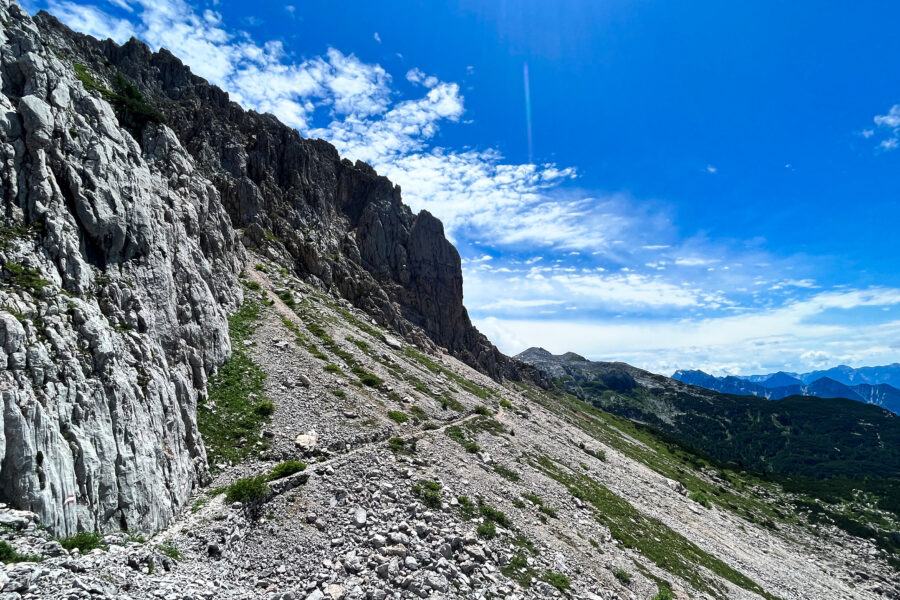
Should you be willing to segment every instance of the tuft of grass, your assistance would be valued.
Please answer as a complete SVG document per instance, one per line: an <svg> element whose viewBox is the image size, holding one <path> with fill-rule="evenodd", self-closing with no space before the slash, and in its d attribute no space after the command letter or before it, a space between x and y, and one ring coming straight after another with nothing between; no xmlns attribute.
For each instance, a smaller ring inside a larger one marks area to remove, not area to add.
<svg viewBox="0 0 900 600"><path fill-rule="evenodd" d="M323 368L324 371L332 373L341 373L342 371L340 367L336 364L332 363L327 363Z"/></svg>
<svg viewBox="0 0 900 600"><path fill-rule="evenodd" d="M465 520L470 520L475 517L477 509L476 504L467 496L461 495L457 497L461 517Z"/></svg>
<svg viewBox="0 0 900 600"><path fill-rule="evenodd" d="M407 414L401 411L392 410L387 412L387 416L399 424L403 424L407 422L409 418Z"/></svg>
<svg viewBox="0 0 900 600"><path fill-rule="evenodd" d="M658 590L657 594L653 596L652 600L674 600L675 596L669 584L665 582L661 583L658 583Z"/></svg>
<svg viewBox="0 0 900 600"><path fill-rule="evenodd" d="M51 285L51 282L42 278L38 270L26 267L20 264L7 261L4 266L11 276L11 282L16 286L26 290L35 295L40 293L46 286Z"/></svg>
<svg viewBox="0 0 900 600"><path fill-rule="evenodd" d="M499 401L500 406L507 409L513 409L513 404L508 400L504 398Z"/></svg>
<svg viewBox="0 0 900 600"><path fill-rule="evenodd" d="M553 507L545 504L539 507L539 511L544 514L552 518L557 518L557 510Z"/></svg>
<svg viewBox="0 0 900 600"><path fill-rule="evenodd" d="M476 530L477 535L482 538L487 540L492 539L496 536L496 527L493 521L486 521L479 525Z"/></svg>
<svg viewBox="0 0 900 600"><path fill-rule="evenodd" d="M191 513L195 513L199 511L202 507L204 505L208 502L208 498L204 497L201 497L194 502L191 507Z"/></svg>
<svg viewBox="0 0 900 600"><path fill-rule="evenodd" d="M701 492L692 492L689 496L690 499L700 504L706 508L711 508L711 503L708 497L705 493Z"/></svg>
<svg viewBox="0 0 900 600"><path fill-rule="evenodd" d="M501 465L494 466L494 471L501 476L508 480L512 482L518 482L520 478L519 474L515 471L511 469L505 467Z"/></svg>
<svg viewBox="0 0 900 600"><path fill-rule="evenodd" d="M170 542L165 542L158 545L157 548L163 554L174 560L180 560L183 555L174 543Z"/></svg>
<svg viewBox="0 0 900 600"><path fill-rule="evenodd" d="M527 557L524 552L519 551L514 554L507 565L500 568L501 572L507 577L518 583L522 588L526 589L531 587L532 579L537 577L537 572L532 568L528 566Z"/></svg>
<svg viewBox="0 0 900 600"><path fill-rule="evenodd" d="M268 478L271 481L281 479L305 470L307 465L301 461L293 460L288 460L280 463L271 469Z"/></svg>
<svg viewBox="0 0 900 600"><path fill-rule="evenodd" d="M455 425L448 427L444 430L446 435L461 445L470 453L476 453L480 451L480 446L473 441L469 440L459 426Z"/></svg>
<svg viewBox="0 0 900 600"><path fill-rule="evenodd" d="M512 523L508 517L504 513L485 504L481 504L479 507L479 514L487 520L495 523L507 529L512 529Z"/></svg>
<svg viewBox="0 0 900 600"><path fill-rule="evenodd" d="M415 453L416 447L416 440L413 438L406 440L400 437L393 437L388 440L389 449L396 454L411 455Z"/></svg>
<svg viewBox="0 0 900 600"><path fill-rule="evenodd" d="M254 411L257 415L265 417L271 416L275 411L275 404L269 400L265 399L260 402L254 407Z"/></svg>
<svg viewBox="0 0 900 600"><path fill-rule="evenodd" d="M351 371L357 375L361 383L369 387L379 387L384 383L382 379L371 373L359 366L354 366Z"/></svg>
<svg viewBox="0 0 900 600"><path fill-rule="evenodd" d="M267 482L268 477L265 475L238 479L226 488L226 500L230 502L236 502L249 503L261 501L268 495L269 489Z"/></svg>
<svg viewBox="0 0 900 600"><path fill-rule="evenodd" d="M616 568L613 572L613 574L619 581L625 585L628 585L631 581L632 576L628 572L621 568Z"/></svg>
<svg viewBox="0 0 900 600"><path fill-rule="evenodd" d="M78 548L81 553L85 553L98 548L106 549L107 547L101 544L101 535L91 532L80 532L68 538L59 539L60 544L67 550L71 550Z"/></svg>
<svg viewBox="0 0 900 600"><path fill-rule="evenodd" d="M409 410L415 420L421 422L427 420L428 416L426 412L421 407L417 405L412 405Z"/></svg>
<svg viewBox="0 0 900 600"><path fill-rule="evenodd" d="M440 491L442 486L438 483L433 481L422 479L412 487L413 494L419 498L428 508L437 509L441 508L442 503Z"/></svg>
<svg viewBox="0 0 900 600"><path fill-rule="evenodd" d="M571 581L567 576L561 573L549 571L546 571L542 578L545 581L562 592L566 592L571 586Z"/></svg>
<svg viewBox="0 0 900 600"><path fill-rule="evenodd" d="M19 554L8 542L0 541L0 562L5 563L34 562L39 562L43 559L39 556Z"/></svg>
<svg viewBox="0 0 900 600"><path fill-rule="evenodd" d="M489 416L493 415L493 413L487 406L481 405L477 405L474 409L475 413L480 415Z"/></svg>
<svg viewBox="0 0 900 600"><path fill-rule="evenodd" d="M258 440L261 426L268 421L274 406L263 395L265 373L251 359L243 343L251 334L259 318L260 306L258 302L250 300L245 302L237 312L229 317L229 331L232 342L232 355L209 382L207 399L198 405L198 427L203 438L211 466L224 460L235 463L245 458L261 446L241 442L243 440Z"/></svg>

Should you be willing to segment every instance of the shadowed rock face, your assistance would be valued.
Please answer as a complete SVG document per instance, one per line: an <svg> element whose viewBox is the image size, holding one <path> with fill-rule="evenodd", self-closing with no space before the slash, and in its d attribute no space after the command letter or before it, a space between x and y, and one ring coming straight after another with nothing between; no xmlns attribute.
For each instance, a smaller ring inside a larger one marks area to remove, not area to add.
<svg viewBox="0 0 900 600"><path fill-rule="evenodd" d="M111 78L117 70L127 76L165 115L171 127L202 170L212 179L235 228L244 230L244 243L293 267L294 271L343 297L421 345L437 344L490 376L515 376L515 369L472 324L462 303L462 278L459 254L445 238L441 222L425 211L415 216L401 201L401 190L364 163L341 160L335 148L323 140L307 140L272 116L243 110L223 91L191 73L189 68L165 49L155 53L137 39L120 46L110 40L101 42L70 31L51 16L41 12L35 19L44 36L56 46L67 49L94 70Z"/></svg>

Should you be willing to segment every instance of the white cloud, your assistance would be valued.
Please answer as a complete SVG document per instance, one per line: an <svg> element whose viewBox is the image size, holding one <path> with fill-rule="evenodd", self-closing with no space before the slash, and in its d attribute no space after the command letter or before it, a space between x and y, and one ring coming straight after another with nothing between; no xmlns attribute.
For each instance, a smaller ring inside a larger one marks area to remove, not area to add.
<svg viewBox="0 0 900 600"><path fill-rule="evenodd" d="M712 165L707 165L705 169L707 173L713 174L717 173L717 168Z"/></svg>
<svg viewBox="0 0 900 600"><path fill-rule="evenodd" d="M894 306L900 303L900 289L872 289L824 293L771 310L761 310L739 315L715 318L671 320L662 321L649 319L576 321L556 319L503 319L492 317L477 319L475 324L506 352L515 353L534 345L541 345L556 353L571 351L599 360L621 360L667 375L679 368L699 368L716 373L762 371L777 369L803 370L840 363L858 364L896 361L896 349L890 348L900 336L900 320L860 327L850 318L852 309L870 306ZM828 314L828 324L820 323L821 317ZM831 314L836 309L844 314Z"/></svg>
<svg viewBox="0 0 900 600"><path fill-rule="evenodd" d="M135 35L135 31L130 22L126 20L113 17L92 6L77 4L67 1L50 2L50 12L74 29L101 39L111 38L122 44Z"/></svg>
<svg viewBox="0 0 900 600"><path fill-rule="evenodd" d="M373 37L373 38L378 44L382 43L382 40L378 32L374 32Z"/></svg>
<svg viewBox="0 0 900 600"><path fill-rule="evenodd" d="M888 151L896 149L900 144L900 104L894 104L886 115L876 115L873 120L880 132L885 130L887 137L879 142L878 146L881 150ZM867 139L871 137L875 134L875 130L863 130L862 135Z"/></svg>

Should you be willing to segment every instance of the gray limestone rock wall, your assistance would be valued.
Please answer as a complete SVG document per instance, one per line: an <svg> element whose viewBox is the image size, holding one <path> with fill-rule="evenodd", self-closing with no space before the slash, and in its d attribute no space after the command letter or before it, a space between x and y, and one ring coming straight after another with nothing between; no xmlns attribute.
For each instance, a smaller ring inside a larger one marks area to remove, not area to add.
<svg viewBox="0 0 900 600"><path fill-rule="evenodd" d="M75 66L49 44L30 17L15 2L0 0L0 333L0 500L33 512L59 536L80 530L153 530L162 526L182 507L193 487L207 476L205 452L197 430L196 407L208 377L230 354L226 313L242 300L236 277L244 258L216 187L194 167L194 161L168 126L150 123L144 127L124 129L104 94L76 76ZM65 502L74 493L74 505Z"/></svg>

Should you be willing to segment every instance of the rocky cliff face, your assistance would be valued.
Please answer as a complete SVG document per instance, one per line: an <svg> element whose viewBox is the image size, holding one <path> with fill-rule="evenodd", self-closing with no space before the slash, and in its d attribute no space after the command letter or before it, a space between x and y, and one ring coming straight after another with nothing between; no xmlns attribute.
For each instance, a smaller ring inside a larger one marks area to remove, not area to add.
<svg viewBox="0 0 900 600"><path fill-rule="evenodd" d="M166 117L182 143L206 175L213 181L235 228L244 229L244 242L323 288L346 299L387 325L425 347L435 342L469 364L493 376L516 376L508 360L472 325L462 302L462 277L459 254L444 236L442 224L425 210L415 216L401 201L401 190L364 163L341 160L335 148L322 140L307 140L272 116L243 110L221 90L195 75L166 49L154 54L144 43L133 39L122 47L110 40L101 42L73 32L44 12L35 18L45 40L73 60L81 61L109 81L122 72Z"/></svg>
<svg viewBox="0 0 900 600"><path fill-rule="evenodd" d="M205 390L206 378L230 353L225 311L240 302L241 294L235 283L243 255L215 186L196 171L193 160L167 126L150 123L140 129L139 144L123 126L105 96L78 80L71 60L60 58L25 12L10 0L0 0L0 77L0 199L0 395L0 498L37 513L43 523L62 536L79 530L157 529L174 516L208 467L196 424L196 403Z"/></svg>

